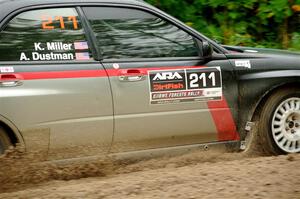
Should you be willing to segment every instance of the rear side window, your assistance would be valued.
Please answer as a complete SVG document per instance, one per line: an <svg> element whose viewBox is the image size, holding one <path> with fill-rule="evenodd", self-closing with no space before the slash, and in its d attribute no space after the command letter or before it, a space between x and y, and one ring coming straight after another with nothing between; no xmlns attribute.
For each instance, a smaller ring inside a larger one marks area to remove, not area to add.
<svg viewBox="0 0 300 199"><path fill-rule="evenodd" d="M98 41L97 45L101 49L104 59L138 58L149 58L172 57L193 57L198 56L198 51L194 39L189 34L170 23L156 16L146 12L134 9L111 7L85 7L84 11L89 21Z"/></svg>
<svg viewBox="0 0 300 199"><path fill-rule="evenodd" d="M30 61L60 61L83 60L90 60L90 52L80 20L75 9L71 8L56 8L54 9L45 9L28 11L20 14L13 18L4 28L0 33L0 61L19 61L23 62Z"/></svg>

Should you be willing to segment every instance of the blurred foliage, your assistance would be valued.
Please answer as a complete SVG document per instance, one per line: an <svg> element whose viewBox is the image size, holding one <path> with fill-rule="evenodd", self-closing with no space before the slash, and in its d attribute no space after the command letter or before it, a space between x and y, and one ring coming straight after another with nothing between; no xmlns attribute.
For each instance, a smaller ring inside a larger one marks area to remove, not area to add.
<svg viewBox="0 0 300 199"><path fill-rule="evenodd" d="M214 39L223 44L259 47L276 48L280 48L294 50L300 50L300 0L145 0L149 3L161 9L184 22L210 38Z"/></svg>

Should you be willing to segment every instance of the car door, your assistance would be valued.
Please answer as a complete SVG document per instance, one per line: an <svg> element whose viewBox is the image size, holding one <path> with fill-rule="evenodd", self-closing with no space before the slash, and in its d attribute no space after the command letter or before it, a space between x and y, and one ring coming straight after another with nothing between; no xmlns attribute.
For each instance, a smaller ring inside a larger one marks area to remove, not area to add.
<svg viewBox="0 0 300 199"><path fill-rule="evenodd" d="M5 25L0 34L0 113L15 124L23 136L27 150L35 150L48 154L50 159L74 157L99 154L107 152L111 144L113 132L113 116L111 91L108 78L104 69L100 63L93 60L89 42L75 8L47 8L35 10L30 10L19 13Z"/></svg>
<svg viewBox="0 0 300 199"><path fill-rule="evenodd" d="M224 56L215 54L219 58L208 62L200 56L201 52L196 39L187 32L171 22L147 11L126 7L103 7L87 7L83 8L85 14L95 35L95 39L102 53L103 65L107 70L112 88L115 124L114 129L113 152L138 150L163 147L169 147L182 145L234 140L238 138L234 120L237 86L232 67Z"/></svg>

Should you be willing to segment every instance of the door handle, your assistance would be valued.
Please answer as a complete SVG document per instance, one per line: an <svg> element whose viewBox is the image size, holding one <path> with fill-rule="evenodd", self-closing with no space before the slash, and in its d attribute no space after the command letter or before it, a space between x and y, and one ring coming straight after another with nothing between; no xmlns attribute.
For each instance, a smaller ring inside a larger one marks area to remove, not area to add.
<svg viewBox="0 0 300 199"><path fill-rule="evenodd" d="M142 81L144 80L146 76L144 75L147 74L143 71L139 69L120 69L119 72L119 80L123 82L131 82Z"/></svg>
<svg viewBox="0 0 300 199"><path fill-rule="evenodd" d="M21 75L15 74L0 74L0 87L14 87L22 85L22 81L23 79Z"/></svg>

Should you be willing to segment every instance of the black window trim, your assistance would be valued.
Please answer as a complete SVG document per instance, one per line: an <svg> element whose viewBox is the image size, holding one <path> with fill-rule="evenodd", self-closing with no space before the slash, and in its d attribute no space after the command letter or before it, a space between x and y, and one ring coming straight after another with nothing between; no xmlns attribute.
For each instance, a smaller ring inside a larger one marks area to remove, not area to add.
<svg viewBox="0 0 300 199"><path fill-rule="evenodd" d="M42 61L0 61L0 64L3 65L8 65L6 66L15 65L13 66L22 65L32 65L30 66L39 65L46 65L65 64L85 64L94 63L98 63L100 62L92 59L90 60L60 60Z"/></svg>
<svg viewBox="0 0 300 199"><path fill-rule="evenodd" d="M83 27L86 38L93 56L93 60L98 61L102 59L101 56L100 47L99 49L96 45L96 38L91 30L93 29L90 27L90 23L89 23L87 18L82 9L80 6L76 6L76 10L77 12Z"/></svg>
<svg viewBox="0 0 300 199"><path fill-rule="evenodd" d="M189 27L182 22L171 16L160 11L155 9L155 7L151 8L146 7L146 6L130 4L114 3L96 3L80 2L75 5L72 3L59 3L36 5L23 7L16 10L7 15L0 23L0 31L2 31L13 18L19 14L28 11L40 9L61 8L73 8L77 11L78 15L82 21L81 21L85 34L87 40L90 46L91 51L93 56L95 55L92 60L84 61L71 60L53 61L28 61L24 62L20 61L0 61L0 63L9 64L42 64L49 63L47 64L56 63L92 63L101 61L106 62L126 62L131 60L129 59L121 59L101 60L100 53L95 45L93 37L93 32L89 26L86 17L83 12L82 7L100 6L129 8L136 9L148 12L165 20L171 23L177 27L191 35L195 38L201 41L205 40L209 42L218 53L216 54L216 58L220 58L223 59L223 55L228 52L227 50L212 40L206 37L197 31ZM204 60L199 56L197 57L187 57L173 58L171 57L163 60L167 61L192 59L199 60ZM162 60L162 58L140 58L134 60L138 62L145 61L157 61Z"/></svg>

